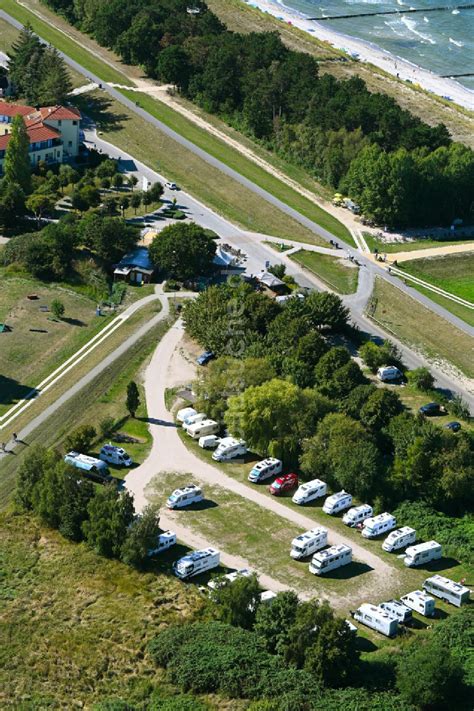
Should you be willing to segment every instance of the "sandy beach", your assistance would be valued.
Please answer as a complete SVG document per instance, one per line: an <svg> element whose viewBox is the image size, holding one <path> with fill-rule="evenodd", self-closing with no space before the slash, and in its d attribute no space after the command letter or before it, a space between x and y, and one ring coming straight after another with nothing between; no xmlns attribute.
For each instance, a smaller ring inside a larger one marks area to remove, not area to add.
<svg viewBox="0 0 474 711"><path fill-rule="evenodd" d="M395 56L375 45L328 28L326 25L306 19L302 14L275 1L269 0L243 0L250 6L270 14L284 22L291 24L321 40L328 42L332 46L345 52L358 60L370 63L391 74L398 77L402 80L409 81L436 95L449 99L460 106L470 110L474 110L474 93L454 80L443 78L410 62Z"/></svg>

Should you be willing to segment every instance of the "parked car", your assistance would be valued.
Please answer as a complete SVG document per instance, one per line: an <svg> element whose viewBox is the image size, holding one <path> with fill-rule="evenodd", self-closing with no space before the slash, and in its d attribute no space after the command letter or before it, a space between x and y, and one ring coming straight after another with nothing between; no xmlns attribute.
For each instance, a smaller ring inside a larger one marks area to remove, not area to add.
<svg viewBox="0 0 474 711"><path fill-rule="evenodd" d="M290 473L279 477L270 485L269 490L271 494L276 495L280 495L288 491L290 491L298 487L298 479L297 475L293 473Z"/></svg>
<svg viewBox="0 0 474 711"><path fill-rule="evenodd" d="M196 361L199 365L203 366L205 365L216 356L214 354L212 351L204 351L196 360Z"/></svg>
<svg viewBox="0 0 474 711"><path fill-rule="evenodd" d="M169 190L179 190L179 189L176 183L172 182L166 182L165 185Z"/></svg>
<svg viewBox="0 0 474 711"><path fill-rule="evenodd" d="M456 421L453 421L448 423L443 427L455 433L459 431L461 428L461 423L460 423Z"/></svg>
<svg viewBox="0 0 474 711"><path fill-rule="evenodd" d="M435 402L431 402L424 405L419 408L419 413L427 417L432 416L436 416L446 414L446 410L443 406Z"/></svg>

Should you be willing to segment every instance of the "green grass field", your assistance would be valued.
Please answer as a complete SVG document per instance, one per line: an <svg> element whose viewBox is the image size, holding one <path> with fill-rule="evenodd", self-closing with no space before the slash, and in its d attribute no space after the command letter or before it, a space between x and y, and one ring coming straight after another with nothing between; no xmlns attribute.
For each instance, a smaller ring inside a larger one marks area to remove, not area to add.
<svg viewBox="0 0 474 711"><path fill-rule="evenodd" d="M468 243L472 243L474 248L474 240L467 239L463 240L439 241L431 239L419 239L409 242L387 243L364 231L363 235L368 246L371 252L374 252L376 248L380 253L386 253L388 254L421 250L431 248L437 248L445 246L450 246Z"/></svg>
<svg viewBox="0 0 474 711"><path fill-rule="evenodd" d="M313 273L335 291L341 294L349 294L353 293L357 290L358 276L359 269L347 261L327 255L303 249L292 255L292 259Z"/></svg>
<svg viewBox="0 0 474 711"><path fill-rule="evenodd" d="M400 268L412 275L428 282L474 304L474 244L472 252L448 255L405 261L401 263Z"/></svg>
<svg viewBox="0 0 474 711"><path fill-rule="evenodd" d="M453 326L447 321L423 306L397 288L377 277L368 312L369 316L402 341L422 352L432 361L442 359L452 364L469 377L474 377L474 353L473 340L467 334Z"/></svg>
<svg viewBox="0 0 474 711"><path fill-rule="evenodd" d="M441 296L429 289L418 285L414 282L409 281L410 286L447 310L464 321L470 326L474 326L474 310L466 306L457 303L448 298Z"/></svg>

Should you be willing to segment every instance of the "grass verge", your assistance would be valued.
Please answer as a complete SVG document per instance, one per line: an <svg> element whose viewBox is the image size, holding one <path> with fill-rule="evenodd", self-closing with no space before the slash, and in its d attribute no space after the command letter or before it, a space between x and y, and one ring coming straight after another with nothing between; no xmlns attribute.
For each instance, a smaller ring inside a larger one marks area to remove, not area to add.
<svg viewBox="0 0 474 711"><path fill-rule="evenodd" d="M419 292L444 308L451 313L464 321L469 325L474 327L474 310L460 304L459 304L428 289L418 285L414 282L409 282L411 287L416 289Z"/></svg>
<svg viewBox="0 0 474 711"><path fill-rule="evenodd" d="M407 252L447 246L452 246L469 243L472 243L474 250L474 240L463 240L441 241L430 239L419 239L409 242L388 243L374 236L370 233L364 231L363 235L368 246L372 253L377 249L379 253L385 253L390 254L402 252Z"/></svg>
<svg viewBox="0 0 474 711"><path fill-rule="evenodd" d="M400 268L412 275L430 283L474 304L474 252L446 255L406 261L402 262Z"/></svg>
<svg viewBox="0 0 474 711"><path fill-rule="evenodd" d="M341 294L353 294L357 289L359 268L348 264L342 260L328 255L306 250L301 250L290 257L303 267L309 270L335 291Z"/></svg>
<svg viewBox="0 0 474 711"><path fill-rule="evenodd" d="M468 377L474 377L474 350L473 341L469 335L458 329L447 321L419 303L396 287L377 277L368 311L368 315L389 332L402 341L422 352L431 360L435 361L441 359L452 364Z"/></svg>

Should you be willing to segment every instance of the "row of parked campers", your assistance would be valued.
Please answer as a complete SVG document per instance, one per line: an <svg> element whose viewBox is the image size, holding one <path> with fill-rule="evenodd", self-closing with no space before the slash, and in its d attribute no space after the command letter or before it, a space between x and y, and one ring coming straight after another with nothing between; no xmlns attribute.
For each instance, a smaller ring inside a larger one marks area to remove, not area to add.
<svg viewBox="0 0 474 711"><path fill-rule="evenodd" d="M309 571L316 575L321 575L348 564L352 562L352 550L349 546L343 545L334 545L324 550L321 550L327 546L328 540L328 531L322 527L317 527L304 533L293 539L291 546L290 554L292 558L298 560L313 555L309 567Z"/></svg>
<svg viewBox="0 0 474 711"><path fill-rule="evenodd" d="M100 451L99 458L93 457L73 451L68 452L64 457L64 461L78 469L82 470L87 477L100 482L106 482L111 480L111 476L108 468L108 464L114 464L118 466L130 467L133 463L131 458L123 448L115 446L111 444L105 444Z"/></svg>

